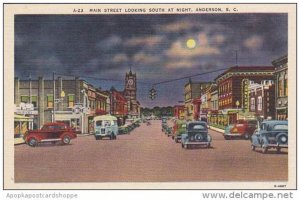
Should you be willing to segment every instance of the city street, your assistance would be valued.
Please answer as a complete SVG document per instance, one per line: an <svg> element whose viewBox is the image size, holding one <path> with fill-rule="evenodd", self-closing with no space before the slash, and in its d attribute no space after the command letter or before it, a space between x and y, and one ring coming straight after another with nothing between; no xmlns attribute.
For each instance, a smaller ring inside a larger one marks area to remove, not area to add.
<svg viewBox="0 0 300 200"><path fill-rule="evenodd" d="M174 142L170 137L168 138L161 130L161 121L153 121L149 127L144 124L132 131L130 135L119 135L117 140L97 140L92 136L83 136L71 141L71 145L47 144L42 144L35 148L30 147L24 144L15 146L15 182L118 182L131 182L198 181L266 181L287 180L288 174L288 157L287 150L282 150L282 153L278 154L271 150L268 154L262 154L259 149L255 153L251 150L249 141L243 140L225 140L220 133L210 130L213 139L211 148L182 149L181 145Z"/></svg>

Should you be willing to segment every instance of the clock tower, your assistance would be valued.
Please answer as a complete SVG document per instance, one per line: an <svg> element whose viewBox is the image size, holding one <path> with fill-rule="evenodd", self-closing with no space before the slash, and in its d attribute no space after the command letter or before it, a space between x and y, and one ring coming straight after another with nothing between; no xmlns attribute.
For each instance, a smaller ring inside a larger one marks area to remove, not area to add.
<svg viewBox="0 0 300 200"><path fill-rule="evenodd" d="M137 89L136 82L136 75L134 72L133 74L131 70L130 71L129 73L126 73L125 81L125 85L124 94L126 99L128 100L132 100L136 101L136 93Z"/></svg>
<svg viewBox="0 0 300 200"><path fill-rule="evenodd" d="M126 73L125 80L124 96L127 100L127 104L128 116L130 118L134 118L139 116L139 103L137 100L137 96L136 73L132 73L131 68L129 72L130 73Z"/></svg>

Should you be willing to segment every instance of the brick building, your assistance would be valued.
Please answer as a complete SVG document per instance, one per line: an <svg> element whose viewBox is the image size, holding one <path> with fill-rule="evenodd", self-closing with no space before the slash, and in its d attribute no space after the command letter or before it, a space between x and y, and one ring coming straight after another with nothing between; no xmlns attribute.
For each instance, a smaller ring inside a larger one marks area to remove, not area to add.
<svg viewBox="0 0 300 200"><path fill-rule="evenodd" d="M128 106L127 104L128 102L123 93L124 92L117 91L113 86L110 91L111 110L110 113L116 117L117 117L118 121L118 125L123 125L128 115Z"/></svg>
<svg viewBox="0 0 300 200"><path fill-rule="evenodd" d="M275 67L274 78L275 76L275 86L276 84L275 93L275 99L276 99L275 103L276 107L275 106L276 112L276 119L280 120L284 120L288 119L288 59L287 55L273 61L272 63Z"/></svg>
<svg viewBox="0 0 300 200"><path fill-rule="evenodd" d="M250 79L254 83L260 83L264 80L274 80L274 75L273 77L275 67L271 66L235 66L230 68L218 76L215 80L218 86L218 105L223 117L219 120L221 124L225 125L229 123L233 123L237 121L238 116L248 116L251 114L247 114L249 106L249 93L248 88Z"/></svg>
<svg viewBox="0 0 300 200"><path fill-rule="evenodd" d="M249 86L249 110L250 112L254 112L256 114L257 118L264 119L274 119L275 117L275 85L273 80L265 80L260 83L260 84L251 82Z"/></svg>

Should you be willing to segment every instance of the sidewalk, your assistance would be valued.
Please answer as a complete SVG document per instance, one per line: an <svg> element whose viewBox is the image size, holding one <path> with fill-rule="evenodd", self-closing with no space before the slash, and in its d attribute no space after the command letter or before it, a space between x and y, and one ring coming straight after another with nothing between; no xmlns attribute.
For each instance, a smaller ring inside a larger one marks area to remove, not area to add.
<svg viewBox="0 0 300 200"><path fill-rule="evenodd" d="M14 138L14 145L16 145L25 144L25 140L24 142L23 138Z"/></svg>
<svg viewBox="0 0 300 200"><path fill-rule="evenodd" d="M211 126L210 125L210 129L216 131L220 133L224 133L224 130L222 129Z"/></svg>

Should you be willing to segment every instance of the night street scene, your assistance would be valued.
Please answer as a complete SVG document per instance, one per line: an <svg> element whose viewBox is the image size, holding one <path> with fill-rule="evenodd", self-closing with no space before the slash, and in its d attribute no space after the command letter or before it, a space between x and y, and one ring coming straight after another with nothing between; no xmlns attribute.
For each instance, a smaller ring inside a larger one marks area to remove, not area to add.
<svg viewBox="0 0 300 200"><path fill-rule="evenodd" d="M177 14L61 15L15 15L14 22L14 156L14 182L19 183L101 182L166 182L239 181L288 181L288 15L283 13L242 14Z"/></svg>

